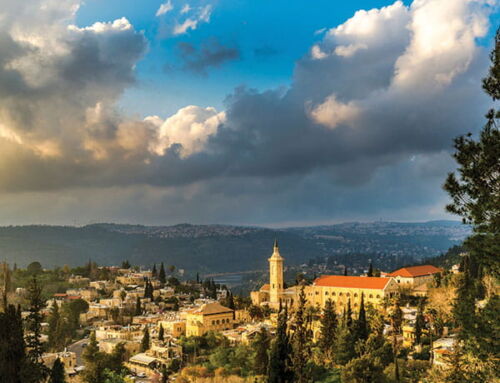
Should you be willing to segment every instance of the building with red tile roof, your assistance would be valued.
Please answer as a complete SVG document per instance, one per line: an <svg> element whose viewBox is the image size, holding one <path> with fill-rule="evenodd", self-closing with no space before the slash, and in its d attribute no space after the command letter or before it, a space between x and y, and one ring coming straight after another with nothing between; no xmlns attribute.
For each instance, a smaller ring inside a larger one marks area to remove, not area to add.
<svg viewBox="0 0 500 383"><path fill-rule="evenodd" d="M304 286L304 290L308 303L315 306L324 307L325 303L330 300L334 303L338 312L342 311L349 301L354 309L359 306L362 296L364 301L376 307L383 303L384 298L391 296L397 292L398 286L393 278L355 276L325 275L316 279L312 285ZM278 279L272 272L276 273L277 268L273 266L273 256L269 258L270 264L270 284L265 284L257 291L251 292L251 296L253 304L258 305L268 305L276 308L279 302L296 305L302 286L294 286L287 288L281 288L280 283L282 279L281 274ZM272 299L271 293L274 288L280 288L276 293L280 301L276 302ZM277 245L275 242L274 255L278 250ZM284 259L280 256L279 261L282 263ZM279 272L282 273L282 268L279 268Z"/></svg>
<svg viewBox="0 0 500 383"><path fill-rule="evenodd" d="M435 275L443 272L443 270L432 265L418 265L420 266L405 267L388 274L388 277L394 278L399 285L405 285L418 286L432 281Z"/></svg>

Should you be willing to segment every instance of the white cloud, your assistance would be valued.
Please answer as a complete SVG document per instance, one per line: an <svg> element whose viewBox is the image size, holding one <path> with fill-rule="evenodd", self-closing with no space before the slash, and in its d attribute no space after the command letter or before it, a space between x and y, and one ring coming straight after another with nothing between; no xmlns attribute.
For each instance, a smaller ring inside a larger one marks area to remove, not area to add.
<svg viewBox="0 0 500 383"><path fill-rule="evenodd" d="M189 4L185 4L181 10L180 14L181 12L181 14L185 14L189 12L192 9Z"/></svg>
<svg viewBox="0 0 500 383"><path fill-rule="evenodd" d="M169 0L165 3L161 4L156 13L157 18L158 17L164 15L169 12L173 10L173 6L171 2L171 0Z"/></svg>
<svg viewBox="0 0 500 383"><path fill-rule="evenodd" d="M182 146L180 152L181 157L185 158L195 153L203 151L206 143L210 137L215 135L219 127L225 120L225 112L217 112L213 107L202 108L198 106L191 105L180 109L177 113L163 121L157 116L146 117L146 121L153 123L159 130L159 141L154 150L158 155L162 155L170 148L174 145L178 144Z"/></svg>
<svg viewBox="0 0 500 383"><path fill-rule="evenodd" d="M310 114L314 121L332 129L336 127L340 124L348 123L352 123L355 118L360 115L360 109L356 106L354 102L342 103L337 100L335 95L331 95L322 103L311 110Z"/></svg>
<svg viewBox="0 0 500 383"><path fill-rule="evenodd" d="M186 19L181 23L176 23L173 30L173 35L179 35L187 33L190 30L196 30L201 22L209 23L212 10L212 5L207 5L198 9L196 14ZM180 13L186 13L193 9L191 8L185 12Z"/></svg>

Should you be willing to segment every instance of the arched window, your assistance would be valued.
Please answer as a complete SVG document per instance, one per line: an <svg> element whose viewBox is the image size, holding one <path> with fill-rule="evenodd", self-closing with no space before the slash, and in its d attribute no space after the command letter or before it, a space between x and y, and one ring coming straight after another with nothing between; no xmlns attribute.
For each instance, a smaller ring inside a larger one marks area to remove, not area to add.
<svg viewBox="0 0 500 383"><path fill-rule="evenodd" d="M380 298L380 295L377 295L376 298Z"/></svg>
<svg viewBox="0 0 500 383"><path fill-rule="evenodd" d="M354 293L354 297L358 297L358 294L356 293Z"/></svg>
<svg viewBox="0 0 500 383"><path fill-rule="evenodd" d="M329 292L327 291L325 291L325 295L329 295Z"/></svg>
<svg viewBox="0 0 500 383"><path fill-rule="evenodd" d="M349 297L350 295L350 293L346 293L346 296Z"/></svg>
<svg viewBox="0 0 500 383"><path fill-rule="evenodd" d="M332 296L336 296L336 293L334 292L332 292Z"/></svg>
<svg viewBox="0 0 500 383"><path fill-rule="evenodd" d="M369 296L370 299L374 297L373 296L371 293Z"/></svg>
<svg viewBox="0 0 500 383"><path fill-rule="evenodd" d="M342 296L344 294L341 292L340 291L339 296Z"/></svg>

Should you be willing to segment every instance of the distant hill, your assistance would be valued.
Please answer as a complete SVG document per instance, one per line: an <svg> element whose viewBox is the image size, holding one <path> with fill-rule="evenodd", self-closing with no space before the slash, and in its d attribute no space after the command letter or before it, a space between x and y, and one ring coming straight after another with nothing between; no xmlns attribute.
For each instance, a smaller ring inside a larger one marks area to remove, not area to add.
<svg viewBox="0 0 500 383"><path fill-rule="evenodd" d="M155 262L162 262L195 272L222 272L265 269L275 237L279 240L282 252L289 264L297 264L318 257L363 253L382 253L412 257L418 259L439 255L450 247L459 244L469 233L468 227L452 220L422 223L394 223L390 222L354 223L312 227L276 229L222 225L197 225L183 224L171 226L153 226L106 224L96 224L80 227L58 226L20 226L0 227L0 259L23 266L37 259L46 267L68 264L72 266L81 265L91 259L102 265L117 265L127 258L132 264L149 265Z"/></svg>

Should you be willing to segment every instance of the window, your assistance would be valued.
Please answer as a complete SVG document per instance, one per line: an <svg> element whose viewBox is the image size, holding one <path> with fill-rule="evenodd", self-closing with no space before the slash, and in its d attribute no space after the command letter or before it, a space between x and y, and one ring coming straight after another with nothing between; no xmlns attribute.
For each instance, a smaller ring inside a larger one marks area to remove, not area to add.
<svg viewBox="0 0 500 383"><path fill-rule="evenodd" d="M369 296L370 299L374 297L373 296L371 293Z"/></svg>
<svg viewBox="0 0 500 383"><path fill-rule="evenodd" d="M216 322L218 326L220 323L220 321L218 320Z"/></svg>
<svg viewBox="0 0 500 383"><path fill-rule="evenodd" d="M329 292L327 291L325 291L325 295L329 295Z"/></svg>
<svg viewBox="0 0 500 383"><path fill-rule="evenodd" d="M212 325L215 325L215 320L212 320Z"/></svg>
<svg viewBox="0 0 500 383"><path fill-rule="evenodd" d="M340 291L339 296L342 296L344 294L341 292Z"/></svg>
<svg viewBox="0 0 500 383"><path fill-rule="evenodd" d="M380 298L380 295L377 295L376 298Z"/></svg>
<svg viewBox="0 0 500 383"><path fill-rule="evenodd" d="M332 292L332 296L335 296L337 294L334 292Z"/></svg>
<svg viewBox="0 0 500 383"><path fill-rule="evenodd" d="M358 294L356 293L355 292L354 297L358 297Z"/></svg>
<svg viewBox="0 0 500 383"><path fill-rule="evenodd" d="M350 295L350 293L346 293L346 296L349 297Z"/></svg>
<svg viewBox="0 0 500 383"><path fill-rule="evenodd" d="M316 290L315 295L319 295L319 292L317 291Z"/></svg>

